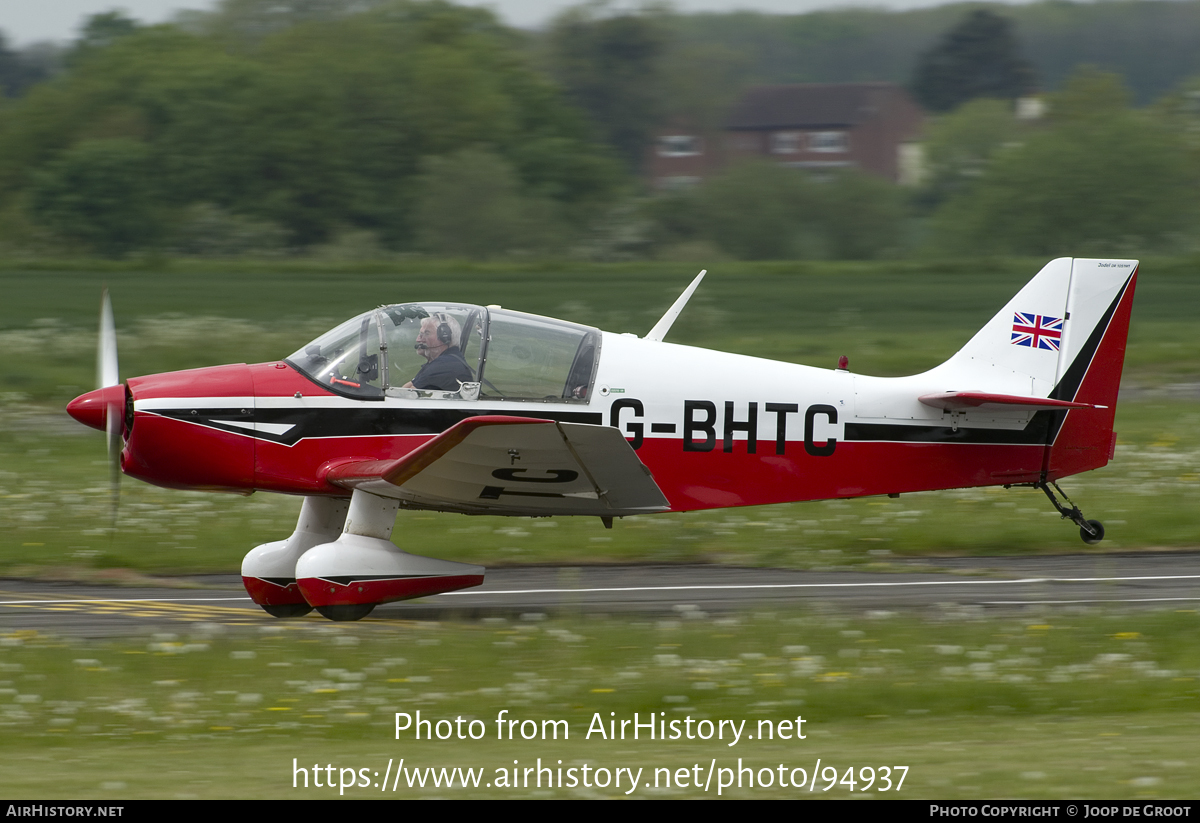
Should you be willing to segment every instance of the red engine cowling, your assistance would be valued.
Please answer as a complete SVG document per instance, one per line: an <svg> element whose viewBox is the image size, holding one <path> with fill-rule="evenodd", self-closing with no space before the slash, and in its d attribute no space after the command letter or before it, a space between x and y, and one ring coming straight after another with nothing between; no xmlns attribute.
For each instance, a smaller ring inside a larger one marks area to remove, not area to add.
<svg viewBox="0 0 1200 823"><path fill-rule="evenodd" d="M132 378L127 383L134 409L121 459L121 469L127 474L150 483L171 488L245 492L253 491L255 438L236 430L252 424L254 411L254 389L249 367L245 363Z"/></svg>

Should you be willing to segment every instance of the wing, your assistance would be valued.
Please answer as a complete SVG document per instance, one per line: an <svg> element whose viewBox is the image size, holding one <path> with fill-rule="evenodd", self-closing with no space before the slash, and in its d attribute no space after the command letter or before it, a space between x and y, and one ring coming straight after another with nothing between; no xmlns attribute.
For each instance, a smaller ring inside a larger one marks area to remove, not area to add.
<svg viewBox="0 0 1200 823"><path fill-rule="evenodd" d="M669 510L669 503L646 468L617 428L506 416L477 416L462 421L397 461L353 461L333 466L325 476L330 483L404 501L415 507L477 514L618 516Z"/></svg>

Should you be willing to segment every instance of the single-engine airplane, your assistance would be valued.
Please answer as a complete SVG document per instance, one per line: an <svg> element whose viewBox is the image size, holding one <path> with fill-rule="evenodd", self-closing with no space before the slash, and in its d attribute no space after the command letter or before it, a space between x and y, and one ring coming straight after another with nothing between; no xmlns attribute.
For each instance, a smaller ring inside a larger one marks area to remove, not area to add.
<svg viewBox="0 0 1200 823"><path fill-rule="evenodd" d="M705 273L701 273L643 338L490 306L414 302L382 306L350 319L279 362L230 365L117 380L111 307L102 312L101 388L73 400L67 411L80 422L108 432L123 473L164 487L238 492L269 491L305 497L293 535L252 549L242 563L242 579L252 599L275 617L296 617L315 609L333 620L360 620L378 604L480 585L485 568L410 554L390 540L399 508L529 517L558 515L597 516L610 528L613 517L991 485L1037 487L1090 545L1102 539L1105 529L1065 498L1056 480L1105 465L1114 455L1113 422L1137 273L1137 261L1059 258L1049 263L953 357L930 371L910 377L884 378L828 370L662 342Z"/></svg>

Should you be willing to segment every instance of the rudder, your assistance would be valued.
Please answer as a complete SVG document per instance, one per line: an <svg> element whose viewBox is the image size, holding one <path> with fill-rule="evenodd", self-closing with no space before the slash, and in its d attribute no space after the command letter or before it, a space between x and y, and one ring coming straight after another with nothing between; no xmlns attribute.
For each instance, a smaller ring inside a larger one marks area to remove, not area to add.
<svg viewBox="0 0 1200 823"><path fill-rule="evenodd" d="M1049 434L1043 471L1046 479L1051 480L1104 466L1112 457L1115 445L1113 426L1138 270L1138 261L1077 259L1073 262L1067 305L1066 322L1059 353L1059 374L1050 398L1091 404L1100 408L1079 409L1057 413Z"/></svg>

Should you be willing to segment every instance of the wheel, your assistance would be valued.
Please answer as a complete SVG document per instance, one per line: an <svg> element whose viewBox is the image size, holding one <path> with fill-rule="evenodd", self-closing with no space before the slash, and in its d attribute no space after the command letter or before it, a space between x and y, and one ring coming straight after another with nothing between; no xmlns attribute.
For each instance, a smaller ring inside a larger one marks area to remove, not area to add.
<svg viewBox="0 0 1200 823"><path fill-rule="evenodd" d="M341 622L356 621L366 617L374 608L376 604L366 604L320 606L316 608L319 613L330 620Z"/></svg>
<svg viewBox="0 0 1200 823"><path fill-rule="evenodd" d="M270 615L277 618L296 618L304 616L312 611L312 607L305 603L299 604L264 605L260 606Z"/></svg>
<svg viewBox="0 0 1200 823"><path fill-rule="evenodd" d="M1095 530L1095 534L1089 534L1088 531L1081 527L1080 532L1081 539L1088 545L1095 545L1104 539L1105 531L1101 522L1097 520L1087 520L1087 524Z"/></svg>

